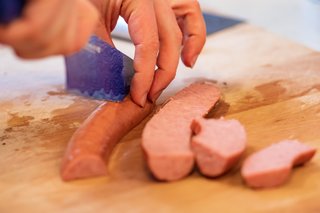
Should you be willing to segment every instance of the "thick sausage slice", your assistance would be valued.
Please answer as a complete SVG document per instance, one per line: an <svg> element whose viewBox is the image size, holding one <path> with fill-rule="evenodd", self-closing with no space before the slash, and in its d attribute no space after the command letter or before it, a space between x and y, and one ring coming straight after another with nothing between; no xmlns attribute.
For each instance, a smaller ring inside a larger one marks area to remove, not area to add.
<svg viewBox="0 0 320 213"><path fill-rule="evenodd" d="M106 162L114 147L119 140L133 128L140 123L143 119L149 115L153 108L152 104L148 103L142 108L133 103L129 97L120 103L116 103L108 102L103 104L96 109L84 122L73 135L69 143L62 163L61 172L61 176L63 180L71 180L81 178L85 178L107 174L107 167Z"/></svg>
<svg viewBox="0 0 320 213"><path fill-rule="evenodd" d="M256 188L262 188L278 186L285 183L289 178L292 168L292 167L302 165L307 162L313 157L316 152L316 149L304 144L294 140L286 140L272 145L264 149L253 154L246 159L243 165L241 172L243 178L248 186Z"/></svg>
<svg viewBox="0 0 320 213"><path fill-rule="evenodd" d="M232 166L236 164L239 159L244 151L246 146L246 133L244 128L239 121L235 120L215 119L209 119L199 118L194 120L191 125L191 128L195 135L192 139L191 144L193 152L194 151L198 168L200 169L201 173L207 176L214 177L218 176L224 173L229 170Z"/></svg>
<svg viewBox="0 0 320 213"><path fill-rule="evenodd" d="M142 137L142 145L147 161L148 166L154 176L160 180L172 181L180 179L188 175L192 170L194 163L194 156L190 146L191 131L190 124L192 122L193 118L205 115L215 104L220 99L220 93L218 89L214 84L208 83L195 83L184 89L171 98L161 110L156 114L152 118L146 125Z"/></svg>

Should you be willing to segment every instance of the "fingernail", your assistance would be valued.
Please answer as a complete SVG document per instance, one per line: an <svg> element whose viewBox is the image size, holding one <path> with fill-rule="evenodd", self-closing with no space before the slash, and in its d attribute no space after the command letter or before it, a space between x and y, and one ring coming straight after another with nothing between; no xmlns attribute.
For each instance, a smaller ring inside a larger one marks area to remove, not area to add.
<svg viewBox="0 0 320 213"><path fill-rule="evenodd" d="M196 55L192 58L191 63L191 68L193 68L196 62L199 55Z"/></svg>
<svg viewBox="0 0 320 213"><path fill-rule="evenodd" d="M164 91L162 90L159 91L153 95L152 99L152 103L155 103L156 101L162 93Z"/></svg>
<svg viewBox="0 0 320 213"><path fill-rule="evenodd" d="M144 107L146 103L148 92L145 92L140 100L139 106L140 105L142 107Z"/></svg>

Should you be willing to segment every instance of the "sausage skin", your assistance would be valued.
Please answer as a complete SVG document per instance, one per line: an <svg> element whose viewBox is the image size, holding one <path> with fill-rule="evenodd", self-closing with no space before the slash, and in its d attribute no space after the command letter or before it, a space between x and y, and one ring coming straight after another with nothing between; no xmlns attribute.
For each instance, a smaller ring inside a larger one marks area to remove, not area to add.
<svg viewBox="0 0 320 213"><path fill-rule="evenodd" d="M135 104L130 98L126 98L122 103L107 102L102 104L93 112L75 132L69 142L62 162L61 171L61 176L63 180L67 181L75 179L106 175L107 173L107 168L106 159L108 159L114 147L120 139L150 114L153 108L153 104L149 103L146 103L146 107L142 108Z"/></svg>

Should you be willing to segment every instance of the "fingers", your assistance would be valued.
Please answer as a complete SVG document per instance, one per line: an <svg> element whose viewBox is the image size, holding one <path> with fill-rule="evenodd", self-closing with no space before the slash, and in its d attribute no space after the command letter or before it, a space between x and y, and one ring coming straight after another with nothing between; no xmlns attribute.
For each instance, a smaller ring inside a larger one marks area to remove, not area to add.
<svg viewBox="0 0 320 213"><path fill-rule="evenodd" d="M156 15L160 44L160 49L157 61L158 68L155 74L152 86L149 93L149 98L153 103L159 97L161 93L169 84L173 80L175 76L179 60L181 43L182 39L182 34L178 25L176 21L176 18L171 8L169 3L165 0L154 0L154 7Z"/></svg>
<svg viewBox="0 0 320 213"><path fill-rule="evenodd" d="M89 39L89 38L92 34L97 26L99 18L99 14L98 12L92 4L86 0L81 2L83 3L78 5L80 6L79 7L77 11L77 15L72 19L70 19L74 21L73 27L74 25L74 30L70 30L70 32L65 35L64 44L65 48L69 44L73 44L63 52L64 55L72 53L79 50L86 45Z"/></svg>
<svg viewBox="0 0 320 213"><path fill-rule="evenodd" d="M59 5L60 1L32 1L28 4L23 17L9 25L8 27L0 29L0 42L10 45L13 47L18 56L25 58L41 58L51 55L64 54L69 54L79 50L80 48L84 46L95 27L98 19L98 13L91 3L86 0L78 0L74 1L65 1L63 5Z"/></svg>
<svg viewBox="0 0 320 213"><path fill-rule="evenodd" d="M35 4L35 2L30 2L35 5L30 5L25 12L25 18L23 18L28 24L32 29L32 34L28 36L21 40L21 44L15 46L13 43L13 46L15 49L17 55L24 58L40 58L45 57L49 55L54 55L63 52L71 46L71 43L64 48L64 40L67 34L68 35L70 31L75 30L74 27L76 20L77 11L69 11L69 5L64 5L64 7L59 7L59 14L55 17L54 21L51 21L52 15L49 11L45 11L48 13L41 15L41 19L32 15L34 13L41 9L46 8L46 5L39 4ZM66 25L69 27L66 29L62 29ZM75 5L77 10L78 5Z"/></svg>
<svg viewBox="0 0 320 213"><path fill-rule="evenodd" d="M134 63L135 74L132 80L131 85L131 95L134 102L144 107L153 79L156 62L157 55L159 50L159 42L157 24L154 10L153 6L153 2L149 0L139 0L133 1L127 0L123 2L120 13L123 18L125 19L128 24L130 36L135 46L135 50Z"/></svg>
<svg viewBox="0 0 320 213"><path fill-rule="evenodd" d="M203 16L201 10L200 6L197 0L173 0L172 3L172 7L176 15L180 22L180 26L182 26L182 30L184 34L184 40L183 44L184 46L181 53L182 59L185 65L189 67L193 67L205 43L206 37L206 28Z"/></svg>
<svg viewBox="0 0 320 213"><path fill-rule="evenodd" d="M0 43L3 43L9 45L13 45L27 37L31 36L32 32L32 28L26 20L20 20L19 18L19 20L12 22L10 25L3 27L0 28Z"/></svg>
<svg viewBox="0 0 320 213"><path fill-rule="evenodd" d="M108 1L94 0L90 0L96 8L100 14L100 18L95 30L94 33L109 44L114 47L115 46L112 40L111 33L111 32L114 28L115 27L120 14L120 10L122 1L118 1L112 0Z"/></svg>

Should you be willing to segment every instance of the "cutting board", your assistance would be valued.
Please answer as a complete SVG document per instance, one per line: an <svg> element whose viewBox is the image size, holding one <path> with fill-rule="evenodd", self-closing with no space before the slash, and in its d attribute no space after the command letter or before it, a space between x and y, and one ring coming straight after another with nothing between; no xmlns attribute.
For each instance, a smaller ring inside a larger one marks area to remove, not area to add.
<svg viewBox="0 0 320 213"><path fill-rule="evenodd" d="M212 179L203 177L196 171L183 180L171 183L159 182L152 178L146 167L140 147L142 130L149 117L122 139L114 151L109 166L109 174L104 177L68 182L60 181L59 170L62 156L70 137L81 123L101 102L69 94L64 91L65 76L62 58L51 58L47 60L30 62L18 60L8 49L1 47L0 53L0 212L149 212L311 212L320 212L320 158L318 153L306 166L295 169L289 181L281 187L267 190L253 190L245 186L239 174L240 164L225 175ZM191 70L179 65L177 77L159 100L159 104L168 97L185 86L196 81L208 80L216 82L223 92L224 103L219 107L219 114L229 118L236 118L245 126L248 136L248 147L245 156L270 144L285 139L297 139L320 149L320 54L304 47L249 24L241 24L210 36L196 66ZM117 47L132 56L134 50L131 44L117 40Z"/></svg>

